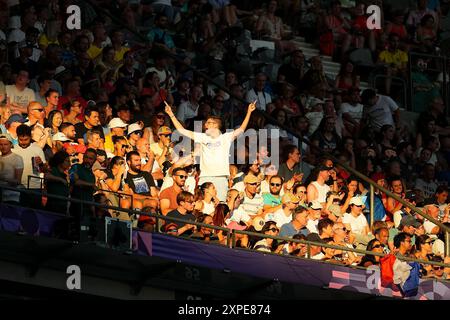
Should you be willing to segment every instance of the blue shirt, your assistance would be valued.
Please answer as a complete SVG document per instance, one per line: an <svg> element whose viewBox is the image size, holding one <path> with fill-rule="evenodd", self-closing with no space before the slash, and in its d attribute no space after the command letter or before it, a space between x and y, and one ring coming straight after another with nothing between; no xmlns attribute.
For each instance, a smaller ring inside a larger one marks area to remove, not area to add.
<svg viewBox="0 0 450 320"><path fill-rule="evenodd" d="M270 193L263 193L264 206L265 205L270 205L273 207L275 207L281 204L281 197L276 197Z"/></svg>
<svg viewBox="0 0 450 320"><path fill-rule="evenodd" d="M166 31L159 28L153 28L147 35L147 37L151 42L158 43L166 45L169 49L171 49L175 48L175 46L171 36Z"/></svg>
<svg viewBox="0 0 450 320"><path fill-rule="evenodd" d="M279 236L282 237L287 237L291 238L296 234L302 234L306 237L308 235L309 231L305 227L299 230L296 230L294 227L292 222L291 222L283 225L280 230Z"/></svg>

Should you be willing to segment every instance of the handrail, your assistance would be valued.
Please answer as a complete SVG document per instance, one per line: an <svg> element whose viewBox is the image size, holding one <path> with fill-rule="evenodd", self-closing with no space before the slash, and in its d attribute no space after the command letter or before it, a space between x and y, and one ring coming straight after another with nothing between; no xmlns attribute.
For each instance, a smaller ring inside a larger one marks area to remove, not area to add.
<svg viewBox="0 0 450 320"><path fill-rule="evenodd" d="M278 121L264 112L258 110L254 110L263 116L272 123L277 125L281 129L285 130L301 141L305 143L315 150L328 157L345 169L371 185L375 188L385 193L420 215L437 225L446 232L446 255L450 256L450 228L444 225L438 221L430 217L408 203L382 187L378 186L374 181L363 175L354 169L341 162L335 157L329 153L314 145L287 126L278 122ZM171 52L160 48L162 50L169 56L179 63L180 63L216 86L227 93L232 97L242 102L246 103L246 101L237 97L225 87L215 81L207 75L199 71L179 58ZM148 39L124 24L121 20L114 16L104 9L95 4L90 0L83 0L110 18L124 28L128 30L148 44Z"/></svg>
<svg viewBox="0 0 450 320"><path fill-rule="evenodd" d="M335 245L304 240L294 239L286 237L277 236L273 236L242 230L231 229L224 227L216 226L193 221L188 221L183 219L145 212L122 208L113 206L105 205L90 201L81 200L74 198L69 198L51 194L47 194L48 197L73 202L91 205L105 209L109 209L119 211L136 214L137 213L143 216L152 217L156 219L156 225L158 226L158 220L166 220L186 224L190 224L201 227L227 232L227 246L231 248L235 248L235 234L241 234L253 237L266 238L284 242L293 242L307 245L309 250L309 246L317 246L365 255L370 255L382 257L386 254L371 251L351 248ZM450 267L450 264L423 260L400 256L397 257L401 260L410 261L426 264ZM0 186L0 193L2 189L12 190L32 194L40 194L40 192L26 189L21 189L5 186ZM55 215L63 217L65 216L54 212ZM160 233L157 227L155 233ZM230 245L230 238L233 239Z"/></svg>

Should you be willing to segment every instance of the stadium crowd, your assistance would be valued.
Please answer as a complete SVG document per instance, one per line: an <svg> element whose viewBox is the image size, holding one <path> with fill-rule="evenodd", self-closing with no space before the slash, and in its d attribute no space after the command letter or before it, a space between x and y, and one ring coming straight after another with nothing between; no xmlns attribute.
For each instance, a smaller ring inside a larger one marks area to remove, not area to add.
<svg viewBox="0 0 450 320"><path fill-rule="evenodd" d="M328 152L442 223L449 225L450 130L440 86L425 75L427 61L418 58L414 84L414 100L420 115L416 126L411 127L402 119L396 95L390 96L393 76L408 77L408 51L431 53L437 49L445 30L449 4L445 1L375 1L383 10L382 30L367 30L366 1L263 1L203 0L114 1L100 0L78 3L83 13L82 30L67 30L66 25L68 1L1 1L0 6L0 184L46 192L42 194L2 190L2 202L70 215L78 225L85 217L101 219L107 216L133 221L137 229L155 231L155 219L139 213L151 213L183 219L185 223L166 222L159 232L226 245L228 233L189 224L194 221L217 226L383 253L391 252L437 262L450 262L444 254L445 233L437 226L382 192L374 193L374 222L370 223L370 186L322 154ZM379 263L379 257L314 246L307 252L305 245L237 234L237 246L258 250L365 267ZM358 88L365 72L348 59L356 50L368 50L375 63L373 68L387 75L382 90ZM321 52L332 56L341 63L341 70L334 80L325 73L321 56L307 60L293 39L297 35L318 39ZM274 42L271 68L277 66L276 77L271 77L266 64L257 60L268 50L250 51L251 39ZM133 210L133 214L52 198L51 194ZM254 148L251 138L240 144L234 142L249 133L267 129L272 135ZM423 277L449 278L450 268L423 265ZM70 227L56 228L57 236L69 238L77 234ZM209 82L190 67L221 80L222 88ZM119 25L98 8L108 11L123 22ZM149 40L145 43L127 27L136 30ZM252 69L248 57L259 61ZM264 115L269 114L276 122L270 123Z"/></svg>

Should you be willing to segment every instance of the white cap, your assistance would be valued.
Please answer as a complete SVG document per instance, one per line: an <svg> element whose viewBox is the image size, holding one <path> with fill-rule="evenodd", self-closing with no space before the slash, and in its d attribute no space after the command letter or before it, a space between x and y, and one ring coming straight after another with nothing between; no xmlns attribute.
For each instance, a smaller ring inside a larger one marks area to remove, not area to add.
<svg viewBox="0 0 450 320"><path fill-rule="evenodd" d="M59 132L54 135L53 134L52 140L55 141L63 141L61 142L71 141L64 133L60 132Z"/></svg>
<svg viewBox="0 0 450 320"><path fill-rule="evenodd" d="M117 117L112 119L111 119L108 125L110 129L111 128L126 128L128 125L119 118Z"/></svg>
<svg viewBox="0 0 450 320"><path fill-rule="evenodd" d="M128 134L130 134L136 131L140 131L142 130L141 126L137 123L133 123L128 126Z"/></svg>
<svg viewBox="0 0 450 320"><path fill-rule="evenodd" d="M361 198L362 197L356 196L354 197L352 197L349 204L352 205L363 206L364 204Z"/></svg>

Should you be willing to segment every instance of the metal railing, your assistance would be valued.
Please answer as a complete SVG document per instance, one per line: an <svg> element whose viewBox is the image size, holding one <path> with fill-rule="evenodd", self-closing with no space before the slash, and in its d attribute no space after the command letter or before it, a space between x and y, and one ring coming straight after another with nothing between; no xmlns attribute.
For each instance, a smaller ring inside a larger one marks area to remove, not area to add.
<svg viewBox="0 0 450 320"><path fill-rule="evenodd" d="M314 145L287 126L278 122L277 120L266 113L259 110L254 110L263 116L266 120L291 134L300 141L304 142L316 151L332 160L336 164L338 164L350 173L358 177L371 185L371 198L373 198L375 189L380 191L399 202L404 206L409 208L424 218L439 226L442 231L446 233L446 255L450 257L450 228L444 225L440 222L424 213L404 200L383 187L379 186L372 180L344 163L340 162L337 158ZM236 96L225 87L215 81L205 73L199 71L194 67L190 65L171 52L160 48L166 55L203 78L208 82L213 84L218 88L226 92L232 97L243 103L247 103L246 101ZM109 17L113 21L136 36L143 41L143 44L149 44L148 39L137 31L124 24L122 21L104 9L95 4L90 0L82 0L88 3L97 11ZM373 215L373 210L371 214Z"/></svg>
<svg viewBox="0 0 450 320"><path fill-rule="evenodd" d="M388 76L384 74L376 74L373 78L372 82L372 86L373 88L377 88L377 80L379 79L383 79L386 81L387 78L390 78L392 82L391 87L396 85L397 84L401 84L402 89L403 93L403 100L401 104L403 108L408 109L408 105L410 105L408 97L408 89L409 89L408 85L407 80L394 76Z"/></svg>
<svg viewBox="0 0 450 320"><path fill-rule="evenodd" d="M140 211L101 204L94 202L59 196L57 195L47 194L46 197L65 201L81 204L81 208L87 206L91 206L103 209L128 213L131 216L137 214L144 216L155 218L155 227L152 233L158 233L167 234L161 231L161 227L168 221L178 223L195 225L197 227L202 227L218 231L226 232L226 244L220 244L231 248L247 250L254 252L260 252L250 248L236 247L237 242L236 237L238 234L261 239L265 238L288 243L295 243L307 245L307 257L288 255L282 255L288 257L306 259L311 259L311 246L333 249L346 252L350 252L361 255L369 255L382 257L386 254L376 252L346 247L324 243L320 243L311 241L294 239L286 237L272 236L259 233L242 230L231 229L224 227L217 226L171 217ZM450 264L416 259L402 256L397 256L400 260L416 262L423 264L435 265L450 268ZM22 193L26 193L34 195L41 195L41 193L33 190L13 188L15 187L0 186L0 194L5 190L16 191ZM324 260L314 260L341 266L357 267L359 266L350 265ZM63 215L51 212L51 213L61 217L71 217L68 215ZM39 211L45 211L38 209L33 209ZM266 252L264 254L275 254ZM182 238L187 240L189 238Z"/></svg>

